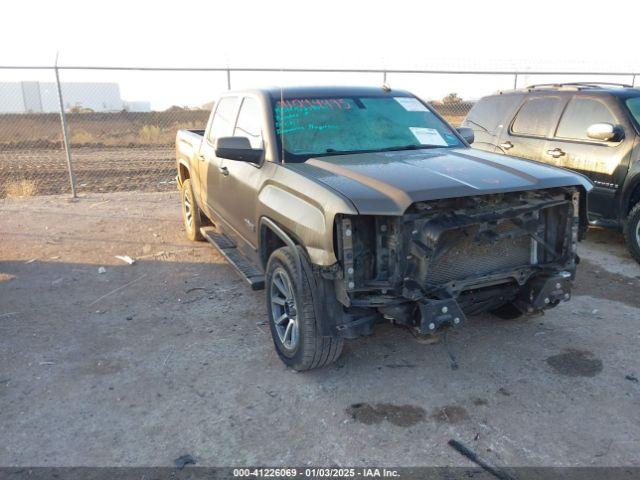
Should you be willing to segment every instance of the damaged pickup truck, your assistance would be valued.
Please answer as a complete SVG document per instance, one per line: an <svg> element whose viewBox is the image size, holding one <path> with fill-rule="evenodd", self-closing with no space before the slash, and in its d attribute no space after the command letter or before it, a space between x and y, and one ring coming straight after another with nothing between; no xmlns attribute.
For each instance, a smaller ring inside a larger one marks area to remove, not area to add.
<svg viewBox="0 0 640 480"><path fill-rule="evenodd" d="M430 107L408 92L381 88L308 87L227 92L218 99L205 130L182 130L177 133L177 163L185 229L190 240L205 239L215 245L255 290L265 288L270 329L278 356L292 369L305 370L324 366L339 358L344 340L371 334L376 322L387 321L412 328L419 334L431 334L444 326L460 326L468 315L489 311L506 318L551 308L570 298L577 260L577 243L587 230L586 193L593 187L584 176L555 167L470 149L474 134L468 129L453 129Z"/></svg>

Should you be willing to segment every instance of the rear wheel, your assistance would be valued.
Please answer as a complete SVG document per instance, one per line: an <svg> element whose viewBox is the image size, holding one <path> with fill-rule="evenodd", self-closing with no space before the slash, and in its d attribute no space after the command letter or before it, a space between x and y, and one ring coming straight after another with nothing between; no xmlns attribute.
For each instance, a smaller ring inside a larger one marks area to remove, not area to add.
<svg viewBox="0 0 640 480"><path fill-rule="evenodd" d="M322 298L315 299L318 289L312 287L316 284L309 264L302 252L300 252L302 271L299 271L294 254L290 247L282 247L271 254L267 266L265 287L270 329L277 353L285 364L295 370L300 371L323 367L335 361L341 354L344 340L340 338L323 336L320 331L316 315L315 302L325 302Z"/></svg>
<svg viewBox="0 0 640 480"><path fill-rule="evenodd" d="M182 185L181 194L183 218L187 239L194 241L204 240L200 232L201 222L201 213L194 196L190 179L186 179Z"/></svg>
<svg viewBox="0 0 640 480"><path fill-rule="evenodd" d="M629 250L631 254L637 262L640 262L640 202L638 202L631 210L628 214L624 229L625 239Z"/></svg>

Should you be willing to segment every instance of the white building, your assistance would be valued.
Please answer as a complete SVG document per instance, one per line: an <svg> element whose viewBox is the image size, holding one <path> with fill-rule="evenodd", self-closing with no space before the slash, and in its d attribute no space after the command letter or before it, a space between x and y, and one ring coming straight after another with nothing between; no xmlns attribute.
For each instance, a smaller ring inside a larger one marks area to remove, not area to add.
<svg viewBox="0 0 640 480"><path fill-rule="evenodd" d="M65 110L69 110L73 108L84 109L99 112L115 112L125 109L131 111L150 111L150 103L141 101L127 102L122 100L118 83L84 82L63 82L61 86ZM21 82L0 82L0 113L42 113L59 112L58 96L56 84L52 82L23 81Z"/></svg>

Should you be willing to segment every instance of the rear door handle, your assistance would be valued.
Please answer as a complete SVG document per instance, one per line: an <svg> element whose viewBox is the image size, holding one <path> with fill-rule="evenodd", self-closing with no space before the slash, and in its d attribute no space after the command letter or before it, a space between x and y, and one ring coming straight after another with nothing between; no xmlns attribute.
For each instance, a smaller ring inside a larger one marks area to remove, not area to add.
<svg viewBox="0 0 640 480"><path fill-rule="evenodd" d="M205 155L203 154L199 154L198 156L199 160L204 161L205 159Z"/></svg>
<svg viewBox="0 0 640 480"><path fill-rule="evenodd" d="M219 167L219 171L222 175L227 176L229 175L229 172L227 167L225 166L221 166L223 167Z"/></svg>
<svg viewBox="0 0 640 480"><path fill-rule="evenodd" d="M558 158L565 155L565 151L564 153L560 148L554 148L556 149L547 150L547 154L555 158Z"/></svg>
<svg viewBox="0 0 640 480"><path fill-rule="evenodd" d="M505 150L508 150L514 147L514 145L509 141L499 144L500 147Z"/></svg>

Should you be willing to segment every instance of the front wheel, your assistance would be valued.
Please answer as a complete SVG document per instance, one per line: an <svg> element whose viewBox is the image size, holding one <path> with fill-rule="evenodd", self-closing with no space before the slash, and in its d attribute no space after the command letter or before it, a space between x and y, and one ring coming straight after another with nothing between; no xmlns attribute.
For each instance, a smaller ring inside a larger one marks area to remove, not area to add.
<svg viewBox="0 0 640 480"><path fill-rule="evenodd" d="M636 261L640 263L640 202L638 202L631 210L628 214L624 229L625 238L629 251Z"/></svg>
<svg viewBox="0 0 640 480"><path fill-rule="evenodd" d="M325 299L314 299L314 295L318 295L318 289L312 287L316 280L304 255L300 252L302 271L299 271L294 253L290 247L282 247L271 254L267 265L265 287L270 329L276 350L282 361L290 368L300 371L323 367L335 361L341 354L344 342L341 338L322 336L318 325L314 300L322 303Z"/></svg>
<svg viewBox="0 0 640 480"><path fill-rule="evenodd" d="M491 314L503 320L512 320L517 319L523 316L523 312L519 309L512 303L508 303L490 311Z"/></svg>

